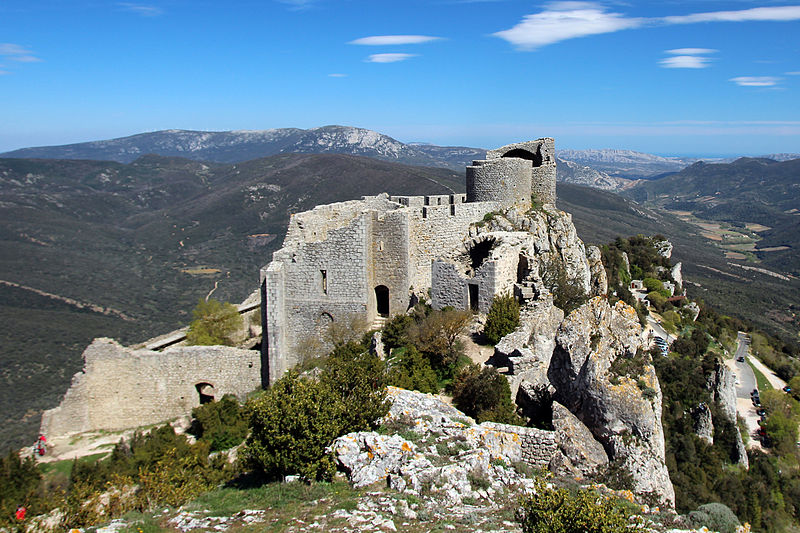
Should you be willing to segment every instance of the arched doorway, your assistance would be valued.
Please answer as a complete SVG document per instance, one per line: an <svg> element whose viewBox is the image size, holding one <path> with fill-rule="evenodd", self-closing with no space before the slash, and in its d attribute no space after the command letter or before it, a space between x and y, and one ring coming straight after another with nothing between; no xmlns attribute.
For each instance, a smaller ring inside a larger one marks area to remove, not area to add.
<svg viewBox="0 0 800 533"><path fill-rule="evenodd" d="M375 288L375 292L377 311L378 315L385 317L389 316L390 309L389 298L389 289L384 285L380 285Z"/></svg>
<svg viewBox="0 0 800 533"><path fill-rule="evenodd" d="M197 391L199 395L199 401L200 405L213 402L215 399L215 393L214 386L209 383L199 383L195 385Z"/></svg>

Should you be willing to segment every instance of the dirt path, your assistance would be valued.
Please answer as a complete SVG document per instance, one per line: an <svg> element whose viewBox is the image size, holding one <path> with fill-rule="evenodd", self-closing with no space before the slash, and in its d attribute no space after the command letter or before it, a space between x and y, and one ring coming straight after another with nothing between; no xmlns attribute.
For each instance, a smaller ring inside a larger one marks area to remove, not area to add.
<svg viewBox="0 0 800 533"><path fill-rule="evenodd" d="M763 373L766 378L775 389L781 390L785 385L786 387L786 382L776 375L775 372L765 365L754 356L750 355L749 360L757 369Z"/></svg>

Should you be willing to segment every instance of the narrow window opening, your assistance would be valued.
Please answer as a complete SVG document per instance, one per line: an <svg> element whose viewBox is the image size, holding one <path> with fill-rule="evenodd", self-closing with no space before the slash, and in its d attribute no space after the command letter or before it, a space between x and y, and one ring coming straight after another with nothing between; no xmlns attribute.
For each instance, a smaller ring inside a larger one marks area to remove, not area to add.
<svg viewBox="0 0 800 533"><path fill-rule="evenodd" d="M326 295L328 294L328 288L327 271L325 270L320 270L321 274L321 281L322 293Z"/></svg>
<svg viewBox="0 0 800 533"><path fill-rule="evenodd" d="M423 219L427 218L427 208L423 207L422 212L422 217Z"/></svg>

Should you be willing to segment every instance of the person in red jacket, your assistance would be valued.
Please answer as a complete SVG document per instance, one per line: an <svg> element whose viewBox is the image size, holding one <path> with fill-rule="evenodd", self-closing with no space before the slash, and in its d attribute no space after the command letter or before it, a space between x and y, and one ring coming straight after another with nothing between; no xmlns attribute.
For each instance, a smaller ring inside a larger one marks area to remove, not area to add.
<svg viewBox="0 0 800 533"><path fill-rule="evenodd" d="M39 456L44 456L46 452L46 440L45 436L40 434L37 440L36 446L35 449Z"/></svg>
<svg viewBox="0 0 800 533"><path fill-rule="evenodd" d="M15 514L16 518L18 521L22 521L25 519L26 509L24 506L20 505L17 509Z"/></svg>

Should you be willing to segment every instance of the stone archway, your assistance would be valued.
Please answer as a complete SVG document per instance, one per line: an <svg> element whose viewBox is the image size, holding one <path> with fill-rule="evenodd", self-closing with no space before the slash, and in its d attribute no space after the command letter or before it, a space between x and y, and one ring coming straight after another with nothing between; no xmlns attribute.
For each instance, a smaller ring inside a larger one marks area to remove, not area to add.
<svg viewBox="0 0 800 533"><path fill-rule="evenodd" d="M377 312L379 316L385 317L389 316L390 311L389 288L384 285L380 285L375 287L375 293Z"/></svg>
<svg viewBox="0 0 800 533"><path fill-rule="evenodd" d="M528 150L517 148L509 151L502 155L503 158L510 157L524 159L532 161L532 165L535 167L541 166L543 162L543 157L541 151L541 146L537 148L536 154Z"/></svg>
<svg viewBox="0 0 800 533"><path fill-rule="evenodd" d="M213 385L205 382L196 383L195 387L198 393L199 397L199 402L201 405L215 401L215 390Z"/></svg>

